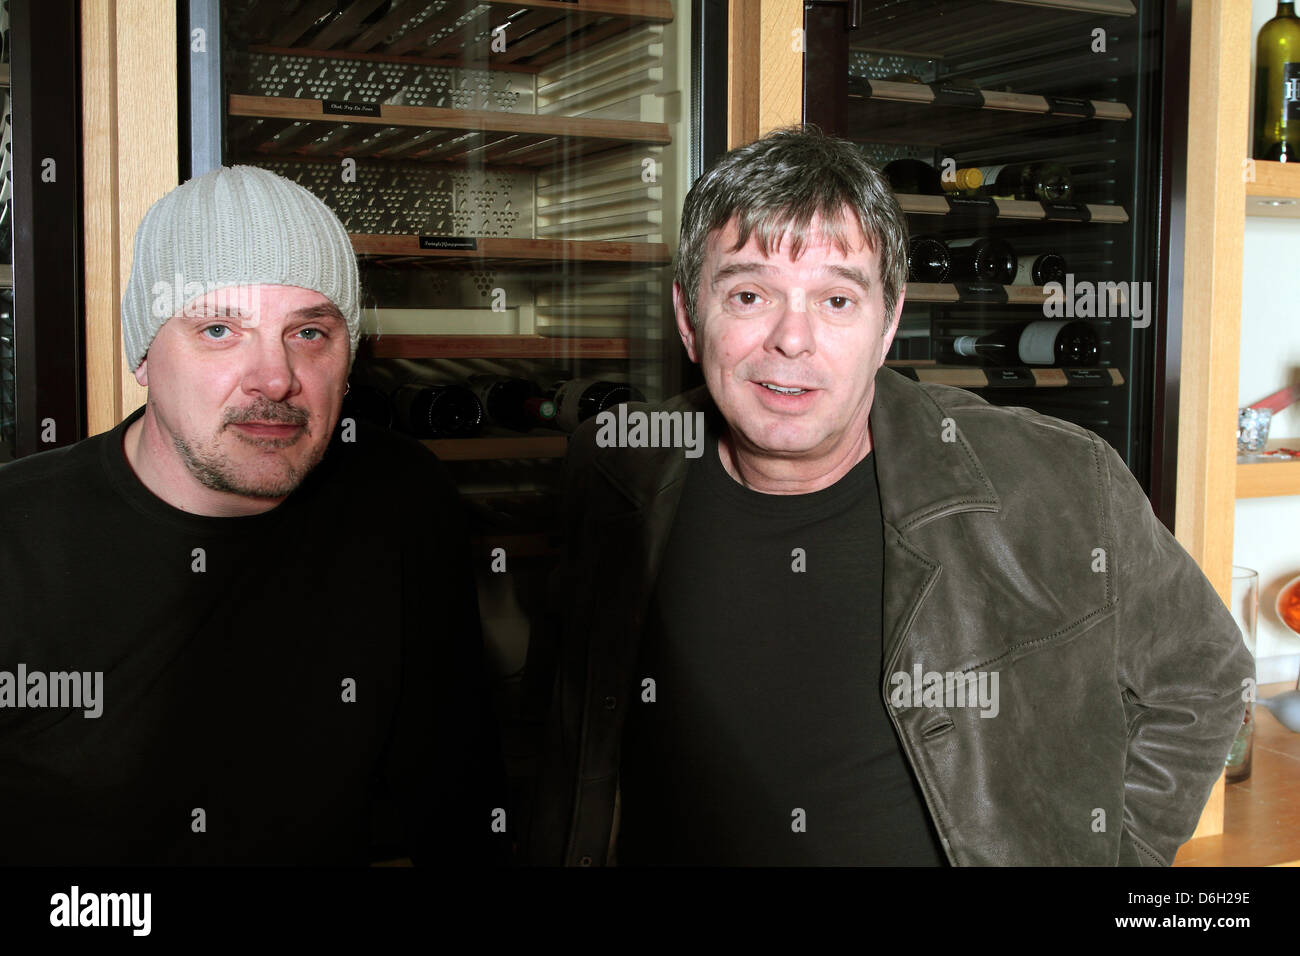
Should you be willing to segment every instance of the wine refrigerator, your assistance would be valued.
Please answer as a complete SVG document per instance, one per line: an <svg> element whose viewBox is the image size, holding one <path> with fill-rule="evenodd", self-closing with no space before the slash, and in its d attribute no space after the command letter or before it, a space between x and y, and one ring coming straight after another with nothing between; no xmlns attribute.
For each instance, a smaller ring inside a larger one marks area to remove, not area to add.
<svg viewBox="0 0 1300 956"><path fill-rule="evenodd" d="M1181 171L1185 164L1189 4L1182 0L815 0L805 4L804 119L852 141L888 177L909 223L909 283L901 324L886 361L908 377L972 389L992 404L1025 407L1090 428L1114 447L1147 490L1160 519L1172 528L1181 269Z"/></svg>
<svg viewBox="0 0 1300 956"><path fill-rule="evenodd" d="M455 480L471 531L486 644L496 676L508 767L522 799L550 686L554 646L545 637L547 583L561 549L562 465L571 429L606 405L632 399L658 400L681 391L684 360L672 317L671 264L683 200L694 178L724 148L726 79L725 0L297 0L187 0L179 26L182 61L182 180L222 165L248 164L268 169L307 187L337 214L349 235L361 269L363 335L343 413L406 432L435 452ZM430 608L430 639L437 631L437 608Z"/></svg>

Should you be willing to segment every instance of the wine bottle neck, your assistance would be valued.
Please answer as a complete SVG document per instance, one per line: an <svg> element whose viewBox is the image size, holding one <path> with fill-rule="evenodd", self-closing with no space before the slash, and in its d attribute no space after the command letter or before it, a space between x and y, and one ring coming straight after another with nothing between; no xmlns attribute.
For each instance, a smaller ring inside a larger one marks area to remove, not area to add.
<svg viewBox="0 0 1300 956"><path fill-rule="evenodd" d="M1276 16L1283 17L1281 16L1292 17L1296 16L1294 0L1279 0Z"/></svg>

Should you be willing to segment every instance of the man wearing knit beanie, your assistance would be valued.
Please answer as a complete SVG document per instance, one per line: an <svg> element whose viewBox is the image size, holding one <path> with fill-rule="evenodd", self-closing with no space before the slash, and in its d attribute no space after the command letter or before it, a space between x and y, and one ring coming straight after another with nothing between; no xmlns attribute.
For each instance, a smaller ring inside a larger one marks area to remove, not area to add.
<svg viewBox="0 0 1300 956"><path fill-rule="evenodd" d="M128 363L148 392L148 402L107 433L4 466L0 482L0 699L0 864L270 863L359 864L409 856L417 864L500 862L510 851L499 741L488 707L475 585L453 484L436 458L418 442L338 415L359 336L358 271L348 236L335 215L308 190L267 170L235 165L194 178L156 201L139 226L121 320Z"/></svg>
<svg viewBox="0 0 1300 956"><path fill-rule="evenodd" d="M132 467L150 490L184 510L213 515L254 513L271 508L292 491L323 455L337 417L359 335L358 273L347 234L334 214L309 191L271 172L250 166L214 170L170 192L150 208L137 231L131 277L122 304L123 337L129 364L150 395L146 414L127 430L126 451ZM205 413L220 407L218 419Z"/></svg>

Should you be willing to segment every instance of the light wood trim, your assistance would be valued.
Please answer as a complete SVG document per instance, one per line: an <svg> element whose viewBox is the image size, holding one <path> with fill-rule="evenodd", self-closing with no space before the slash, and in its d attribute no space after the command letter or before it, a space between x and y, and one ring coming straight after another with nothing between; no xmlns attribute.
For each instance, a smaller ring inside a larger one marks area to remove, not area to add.
<svg viewBox="0 0 1300 956"><path fill-rule="evenodd" d="M1242 172L1242 148L1248 140L1248 117L1239 105L1249 98L1250 6L1226 0L1205 0L1193 5L1191 47L1190 102L1202 105L1189 116L1184 287L1178 451L1177 537L1228 602L1230 596L1233 515L1231 507L1236 481L1234 428L1236 423L1243 251L1245 184Z"/></svg>
<svg viewBox="0 0 1300 956"><path fill-rule="evenodd" d="M135 230L149 205L178 184L179 127L175 57L158 53L176 49L176 5L159 0L82 0L83 42L83 92L85 97L83 158L86 178L84 216L87 226L85 251L87 419L91 435L108 429L145 402L147 394L126 366L120 327L120 306L130 269Z"/></svg>
<svg viewBox="0 0 1300 956"><path fill-rule="evenodd" d="M798 0L730 0L728 19L728 149L753 141L773 129L802 122L802 90L803 53L795 46L795 31L803 29L803 4Z"/></svg>
<svg viewBox="0 0 1300 956"><path fill-rule="evenodd" d="M1300 495L1300 460L1287 460L1244 463L1236 465L1236 499L1261 497Z"/></svg>
<svg viewBox="0 0 1300 956"><path fill-rule="evenodd" d="M1200 106L1189 113L1187 149L1188 159L1177 470L1176 537L1194 558L1227 604L1230 598L1236 468L1233 432L1236 423L1243 254L1245 187L1242 159L1249 133L1247 111L1240 106L1250 98L1251 5L1233 0L1200 0L1192 6L1189 102ZM1223 833L1223 779L1221 775L1193 837Z"/></svg>
<svg viewBox="0 0 1300 956"><path fill-rule="evenodd" d="M116 105L116 25L114 0L81 0L81 17L84 263L84 335L86 359L86 409L88 434L97 434L112 428L121 419L123 346L117 297L121 288L118 237Z"/></svg>
<svg viewBox="0 0 1300 956"><path fill-rule="evenodd" d="M119 247L119 281L117 303L121 301L130 273L135 232L148 207L179 184L179 143L178 82L174 52L177 38L176 5L158 0L117 0L117 111L116 115ZM138 384L121 348L117 356L121 370L122 400L118 420L146 402L147 390ZM113 321L120 322L120 311L115 308Z"/></svg>
<svg viewBox="0 0 1300 956"><path fill-rule="evenodd" d="M1300 218L1300 164L1290 164L1258 160L1248 160L1246 166L1247 177L1246 190L1246 216L1282 218ZM1261 205L1261 202L1283 203L1283 205Z"/></svg>

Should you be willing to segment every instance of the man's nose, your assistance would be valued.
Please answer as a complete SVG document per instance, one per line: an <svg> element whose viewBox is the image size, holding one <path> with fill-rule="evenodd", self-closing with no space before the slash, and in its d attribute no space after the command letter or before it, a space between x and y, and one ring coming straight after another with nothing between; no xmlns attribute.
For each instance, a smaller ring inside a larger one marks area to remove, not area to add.
<svg viewBox="0 0 1300 956"><path fill-rule="evenodd" d="M790 357L813 351L813 338L811 320L808 312L806 295L802 289L796 288L786 298L785 304L768 340L767 347Z"/></svg>
<svg viewBox="0 0 1300 956"><path fill-rule="evenodd" d="M249 363L242 382L243 391L250 394L260 394L272 401L281 401L293 394L296 387L296 381L287 348L279 336L254 335L248 358Z"/></svg>

